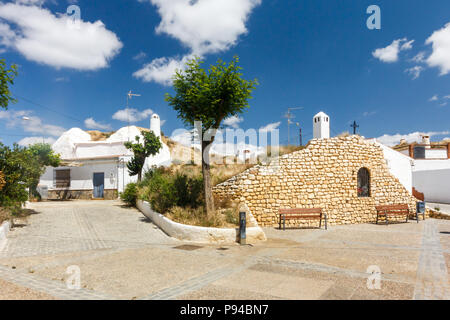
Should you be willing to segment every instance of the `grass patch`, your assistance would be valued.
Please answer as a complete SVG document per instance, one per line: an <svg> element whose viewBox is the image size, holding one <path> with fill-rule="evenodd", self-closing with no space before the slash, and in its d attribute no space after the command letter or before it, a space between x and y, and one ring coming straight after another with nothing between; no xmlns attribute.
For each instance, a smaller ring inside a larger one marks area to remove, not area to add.
<svg viewBox="0 0 450 320"><path fill-rule="evenodd" d="M239 224L239 213L237 208L233 208L221 209L217 210L213 215L207 217L204 207L193 208L185 207L186 208L178 207L173 207L167 211L166 217L173 221L184 224L189 225L205 227L228 228L236 228Z"/></svg>

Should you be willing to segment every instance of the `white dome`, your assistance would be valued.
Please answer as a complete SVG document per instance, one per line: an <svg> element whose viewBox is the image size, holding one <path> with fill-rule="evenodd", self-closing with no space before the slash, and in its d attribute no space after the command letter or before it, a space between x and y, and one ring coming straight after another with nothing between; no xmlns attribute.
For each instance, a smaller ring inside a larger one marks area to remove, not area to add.
<svg viewBox="0 0 450 320"><path fill-rule="evenodd" d="M62 159L68 159L75 158L75 143L82 142L86 142L91 141L91 135L79 128L71 128L71 129L63 133L58 139L52 146L52 149L56 152L54 153L59 153Z"/></svg>
<svg viewBox="0 0 450 320"><path fill-rule="evenodd" d="M142 135L140 129L139 129L135 126L131 126L127 127L123 127L110 136L106 141L109 142L118 142L135 141L135 137L138 136L142 139Z"/></svg>

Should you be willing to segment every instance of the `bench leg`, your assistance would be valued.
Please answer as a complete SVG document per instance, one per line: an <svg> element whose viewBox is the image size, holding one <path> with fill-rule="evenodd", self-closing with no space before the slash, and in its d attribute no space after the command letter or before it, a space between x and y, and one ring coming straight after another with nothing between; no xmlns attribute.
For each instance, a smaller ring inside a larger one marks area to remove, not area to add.
<svg viewBox="0 0 450 320"><path fill-rule="evenodd" d="M325 213L325 230L327 230L327 216Z"/></svg>
<svg viewBox="0 0 450 320"><path fill-rule="evenodd" d="M322 216L320 219L319 225L319 229L321 229L322 221Z"/></svg>
<svg viewBox="0 0 450 320"><path fill-rule="evenodd" d="M376 223L377 225L378 223L379 214L377 212Z"/></svg>
<svg viewBox="0 0 450 320"><path fill-rule="evenodd" d="M285 216L283 216L283 231L285 231L285 220L286 222Z"/></svg>
<svg viewBox="0 0 450 320"><path fill-rule="evenodd" d="M420 213L416 212L416 218L418 224L419 222L419 214Z"/></svg>
<svg viewBox="0 0 450 320"><path fill-rule="evenodd" d="M425 220L425 213L423 213L423 220Z"/></svg>
<svg viewBox="0 0 450 320"><path fill-rule="evenodd" d="M385 217L386 223L384 224L388 225L388 216L386 213Z"/></svg>
<svg viewBox="0 0 450 320"><path fill-rule="evenodd" d="M282 217L280 214L279 219L279 230L281 230L281 225Z"/></svg>

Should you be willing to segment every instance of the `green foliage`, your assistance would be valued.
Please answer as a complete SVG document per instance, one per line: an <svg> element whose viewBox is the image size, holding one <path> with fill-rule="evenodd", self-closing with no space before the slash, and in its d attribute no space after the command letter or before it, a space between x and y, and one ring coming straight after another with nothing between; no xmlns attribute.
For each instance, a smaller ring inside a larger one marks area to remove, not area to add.
<svg viewBox="0 0 450 320"><path fill-rule="evenodd" d="M0 108L7 109L10 103L15 103L16 101L12 96L12 94L10 90L10 86L14 84L14 79L17 75L17 66L13 64L9 70L6 65L5 59L0 59Z"/></svg>
<svg viewBox="0 0 450 320"><path fill-rule="evenodd" d="M29 146L28 150L31 154L33 161L30 165L30 178L28 184L31 194L37 197L40 197L36 190L38 184L40 179L40 176L44 173L47 166L58 167L61 161L59 154L55 154L51 147L51 145L46 143L39 143Z"/></svg>
<svg viewBox="0 0 450 320"><path fill-rule="evenodd" d="M209 153L204 151L214 140L216 130L220 128L221 122L228 117L243 113L249 106L248 101L251 97L251 93L258 83L256 79L252 81L242 79L241 67L238 66L239 59L236 55L228 64L219 59L216 65L212 65L207 71L201 68L202 61L198 58L188 61L186 70L182 71L178 70L173 78L174 96L167 93L165 99L173 108L184 123L190 127L194 126L196 121L201 122L201 126L196 129L202 132L202 137L208 137L202 141L202 170L207 213L212 214L214 210L214 206L212 194L209 160Z"/></svg>
<svg viewBox="0 0 450 320"><path fill-rule="evenodd" d="M120 193L120 196L121 200L131 206L135 206L136 204L138 193L138 188L136 183L128 183L126 187L124 191L125 192Z"/></svg>
<svg viewBox="0 0 450 320"><path fill-rule="evenodd" d="M27 149L14 144L12 149L0 143L0 169L4 174L6 183L0 192L0 206L4 207L17 208L28 199L28 194L26 190L27 186L30 181L30 177L34 175L33 166L34 160L31 153Z"/></svg>
<svg viewBox="0 0 450 320"><path fill-rule="evenodd" d="M13 145L12 149L0 143L0 170L5 176L5 185L0 191L0 206L9 207L20 207L20 204L24 202L28 199L27 186L33 192L38 184L40 177L45 171L45 166L58 166L60 162L59 155L55 155L48 144L40 144L34 145L28 148L21 147L16 144Z"/></svg>
<svg viewBox="0 0 450 320"><path fill-rule="evenodd" d="M198 58L192 60L187 63L187 67L185 71L177 71L172 82L176 93L174 97L166 93L166 100L174 109L178 113L178 117L186 124L190 126L194 126L194 121L201 121L203 126L202 131L204 132L209 129L219 129L222 119L241 113L249 107L248 102L252 92L258 83L256 79L252 81L248 81L241 78L242 74L240 71L242 68L238 66L239 59L236 55L228 65L219 59L216 65L212 65L207 72L201 68L202 61Z"/></svg>
<svg viewBox="0 0 450 320"><path fill-rule="evenodd" d="M163 168L156 168L148 172L147 172L143 180L140 184L142 191L142 199L150 202L152 209L160 213L165 213L171 208L175 206L196 208L203 205L204 199L202 189L202 181L201 177L196 177L192 178L187 176L188 175L178 173L174 175L169 171Z"/></svg>
<svg viewBox="0 0 450 320"><path fill-rule="evenodd" d="M136 135L135 143L131 142L125 142L124 144L126 148L132 151L134 155L132 159L128 162L127 167L131 176L138 175L138 181L141 181L142 171L146 158L152 155L156 155L162 147L162 144L159 137L158 137L151 131L149 132L144 132L142 133L144 140L142 144L140 141L140 137Z"/></svg>

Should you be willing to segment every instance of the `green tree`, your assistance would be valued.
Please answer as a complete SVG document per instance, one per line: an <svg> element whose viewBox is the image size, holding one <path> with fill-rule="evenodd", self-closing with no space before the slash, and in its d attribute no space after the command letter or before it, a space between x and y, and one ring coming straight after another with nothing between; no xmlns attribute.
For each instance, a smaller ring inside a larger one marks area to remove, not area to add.
<svg viewBox="0 0 450 320"><path fill-rule="evenodd" d="M5 59L0 59L0 108L7 109L10 103L15 103L16 101L12 96L12 94L10 90L10 86L14 84L14 79L17 75L17 66L13 64L9 70L6 65Z"/></svg>
<svg viewBox="0 0 450 320"><path fill-rule="evenodd" d="M175 95L166 94L166 100L177 112L180 119L187 125L191 127L196 126L195 122L202 122L197 131L201 134L202 146L202 165L203 183L207 215L213 214L214 210L210 170L209 149L214 140L216 132L220 127L222 121L228 117L243 113L249 106L248 101L251 97L251 93L258 84L257 80L249 81L242 79L241 67L238 66L239 59L236 55L228 64L219 59L216 65L211 65L208 71L201 68L202 61L198 58L188 61L186 70L176 72L173 81Z"/></svg>
<svg viewBox="0 0 450 320"><path fill-rule="evenodd" d="M129 141L124 143L126 148L133 151L134 156L132 158L127 164L128 171L131 176L138 175L138 181L141 181L142 175L142 170L145 163L146 158L157 154L161 148L162 144L159 137L158 137L151 131L149 132L144 132L142 133L144 140L142 144L140 141L140 137L138 136L135 137L135 143Z"/></svg>
<svg viewBox="0 0 450 320"><path fill-rule="evenodd" d="M17 208L29 198L26 190L29 176L28 177L29 172L28 167L33 160L30 152L28 152L26 148L21 147L16 144L11 148L0 143L0 170L5 174L5 185L0 191L0 206L12 208Z"/></svg>
<svg viewBox="0 0 450 320"><path fill-rule="evenodd" d="M30 194L37 196L39 196L36 190L41 176L44 173L47 166L58 167L61 161L59 154L55 154L51 147L51 145L46 143L39 143L29 146L28 150L31 154L32 161L28 165L29 174L28 175L28 186L30 190Z"/></svg>

